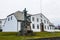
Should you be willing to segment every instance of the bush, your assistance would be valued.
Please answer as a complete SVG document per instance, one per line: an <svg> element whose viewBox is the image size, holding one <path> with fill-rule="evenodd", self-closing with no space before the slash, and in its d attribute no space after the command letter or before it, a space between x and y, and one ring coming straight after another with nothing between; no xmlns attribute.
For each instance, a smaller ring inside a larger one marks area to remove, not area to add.
<svg viewBox="0 0 60 40"><path fill-rule="evenodd" d="M2 32L2 29L0 29L0 32Z"/></svg>

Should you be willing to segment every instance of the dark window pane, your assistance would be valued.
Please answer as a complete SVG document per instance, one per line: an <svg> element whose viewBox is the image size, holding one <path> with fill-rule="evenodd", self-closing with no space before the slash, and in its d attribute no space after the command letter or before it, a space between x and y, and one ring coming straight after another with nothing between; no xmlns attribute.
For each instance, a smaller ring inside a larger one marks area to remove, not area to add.
<svg viewBox="0 0 60 40"><path fill-rule="evenodd" d="M9 17L8 20L9 22Z"/></svg>
<svg viewBox="0 0 60 40"><path fill-rule="evenodd" d="M11 15L11 19L12 21L12 17Z"/></svg>
<svg viewBox="0 0 60 40"><path fill-rule="evenodd" d="M35 27L34 24L32 24L34 30Z"/></svg>
<svg viewBox="0 0 60 40"><path fill-rule="evenodd" d="M42 14L40 17L42 18Z"/></svg>
<svg viewBox="0 0 60 40"><path fill-rule="evenodd" d="M0 25L2 22L3 21L0 21Z"/></svg>
<svg viewBox="0 0 60 40"><path fill-rule="evenodd" d="M0 28L1 30L1 26L0 24Z"/></svg>
<svg viewBox="0 0 60 40"><path fill-rule="evenodd" d="M46 26L45 24L45 28L46 30Z"/></svg>
<svg viewBox="0 0 60 40"><path fill-rule="evenodd" d="M41 21L42 23L42 18Z"/></svg>
<svg viewBox="0 0 60 40"><path fill-rule="evenodd" d="M46 20L44 20L44 23L46 23Z"/></svg>
<svg viewBox="0 0 60 40"><path fill-rule="evenodd" d="M37 29L39 29L39 25L37 25Z"/></svg>
<svg viewBox="0 0 60 40"><path fill-rule="evenodd" d="M39 19L37 17L37 22L39 22Z"/></svg>
<svg viewBox="0 0 60 40"><path fill-rule="evenodd" d="M51 27L50 28L51 30Z"/></svg>
<svg viewBox="0 0 60 40"><path fill-rule="evenodd" d="M49 30L49 27L48 28Z"/></svg>
<svg viewBox="0 0 60 40"><path fill-rule="evenodd" d="M34 17L32 17L32 21L34 21Z"/></svg>
<svg viewBox="0 0 60 40"><path fill-rule="evenodd" d="M48 20L47 23L48 25Z"/></svg>

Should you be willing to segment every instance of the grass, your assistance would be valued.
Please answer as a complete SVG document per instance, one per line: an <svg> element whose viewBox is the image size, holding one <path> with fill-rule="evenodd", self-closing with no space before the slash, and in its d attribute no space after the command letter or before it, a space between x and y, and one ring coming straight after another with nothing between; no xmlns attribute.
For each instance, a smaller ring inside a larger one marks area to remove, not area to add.
<svg viewBox="0 0 60 40"><path fill-rule="evenodd" d="M26 40L25 36L17 36L17 32L0 32L0 40Z"/></svg>
<svg viewBox="0 0 60 40"><path fill-rule="evenodd" d="M32 33L35 35L33 36L17 36L17 33L15 32L0 32L0 40L24 40L32 38L43 38L56 37L60 37L60 32L48 33L50 32L36 32Z"/></svg>

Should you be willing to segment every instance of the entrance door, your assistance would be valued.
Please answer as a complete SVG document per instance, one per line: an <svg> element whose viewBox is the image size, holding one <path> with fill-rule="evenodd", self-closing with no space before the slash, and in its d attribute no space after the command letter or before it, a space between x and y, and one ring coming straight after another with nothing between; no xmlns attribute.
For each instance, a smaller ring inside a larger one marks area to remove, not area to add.
<svg viewBox="0 0 60 40"><path fill-rule="evenodd" d="M41 31L44 31L44 24L42 22L40 25L41 29Z"/></svg>

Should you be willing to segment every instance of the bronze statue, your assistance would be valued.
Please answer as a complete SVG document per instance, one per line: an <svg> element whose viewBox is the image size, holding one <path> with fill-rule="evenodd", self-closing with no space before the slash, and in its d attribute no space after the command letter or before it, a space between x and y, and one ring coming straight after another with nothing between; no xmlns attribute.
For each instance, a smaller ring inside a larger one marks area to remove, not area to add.
<svg viewBox="0 0 60 40"><path fill-rule="evenodd" d="M30 24L31 23L30 16L31 18L30 14L28 17L27 13L26 8L23 10L24 16L24 21L22 21L21 26L20 36L21 35L25 36L24 35L32 34L33 30L32 32Z"/></svg>

